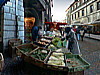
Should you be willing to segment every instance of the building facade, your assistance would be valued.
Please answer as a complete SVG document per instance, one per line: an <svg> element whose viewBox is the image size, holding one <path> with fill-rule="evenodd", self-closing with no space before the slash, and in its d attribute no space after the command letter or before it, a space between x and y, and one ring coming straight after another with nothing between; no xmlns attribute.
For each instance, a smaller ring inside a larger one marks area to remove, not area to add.
<svg viewBox="0 0 100 75"><path fill-rule="evenodd" d="M100 0L79 0L75 1L71 4L67 10L68 13L66 13L70 15L70 17L68 16L67 15L68 19L69 17L68 22L70 22L70 24L82 24L86 25L84 24L89 25L93 25L94 29L93 27L94 31L92 32L100 32Z"/></svg>

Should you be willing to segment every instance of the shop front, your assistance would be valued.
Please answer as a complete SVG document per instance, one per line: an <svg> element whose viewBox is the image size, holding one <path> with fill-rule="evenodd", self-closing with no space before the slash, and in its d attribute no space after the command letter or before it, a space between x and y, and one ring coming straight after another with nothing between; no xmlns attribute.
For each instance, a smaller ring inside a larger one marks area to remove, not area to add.
<svg viewBox="0 0 100 75"><path fill-rule="evenodd" d="M25 16L24 14L25 18L24 16L25 22L25 30L24 28L25 34L25 42L31 42L32 40L31 30L34 24L38 25L36 26L41 26L41 28L44 24L44 18L45 14L44 16L45 8L45 3L44 2L46 1L38 0L40 1L34 0L30 1L26 0L24 0L24 5L25 11L24 12Z"/></svg>

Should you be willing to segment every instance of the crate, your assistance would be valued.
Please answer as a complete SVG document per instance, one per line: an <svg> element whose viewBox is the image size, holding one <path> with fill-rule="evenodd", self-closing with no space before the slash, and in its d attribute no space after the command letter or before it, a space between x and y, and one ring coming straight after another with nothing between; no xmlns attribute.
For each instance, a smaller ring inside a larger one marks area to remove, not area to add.
<svg viewBox="0 0 100 75"><path fill-rule="evenodd" d="M0 62L0 71L2 71L4 66L4 58L1 52L0 54L0 59L1 57Z"/></svg>
<svg viewBox="0 0 100 75"><path fill-rule="evenodd" d="M8 41L9 47L9 53L10 57L14 58L16 55L15 47L22 44L22 40L20 39L11 39Z"/></svg>
<svg viewBox="0 0 100 75"><path fill-rule="evenodd" d="M33 51L33 53L37 51L38 50L44 50L48 51L48 53L44 60L40 60L36 58L31 56L32 53L29 55L30 59L29 61L33 64L39 66L39 67L43 67L44 69L44 63L45 63L47 58L50 56L51 52L52 51L47 49L40 47L38 48L37 49Z"/></svg>
<svg viewBox="0 0 100 75"><path fill-rule="evenodd" d="M40 47L46 47L50 44L46 43L46 44L47 45L43 44L38 43L40 42L35 42L35 46L36 45Z"/></svg>
<svg viewBox="0 0 100 75"><path fill-rule="evenodd" d="M30 60L29 59L29 53L37 48L38 46L35 45L30 43L30 45L28 42L27 44L23 44L18 46L16 46L16 55L19 56L26 61ZM25 52L21 49L25 48L23 49L29 49L29 48L33 50Z"/></svg>
<svg viewBox="0 0 100 75"><path fill-rule="evenodd" d="M9 45L13 46L17 46L21 44L22 44L22 40L20 39L18 39L14 38L16 39L11 39L7 42L9 42Z"/></svg>
<svg viewBox="0 0 100 75"><path fill-rule="evenodd" d="M47 36L43 36L41 37L47 39L52 40L53 38L54 37Z"/></svg>
<svg viewBox="0 0 100 75"><path fill-rule="evenodd" d="M66 61L66 65L67 65L69 69L69 73L71 73L68 75L75 75L75 73L79 73L79 72L82 73L83 73L83 75L84 75L84 73L83 71L89 68L90 66L90 64L80 56L79 55L71 54L65 54L65 59L70 59L70 61ZM78 74L80 75L82 74Z"/></svg>
<svg viewBox="0 0 100 75"><path fill-rule="evenodd" d="M59 65L51 65L51 64L48 64L49 59L53 52L51 54L50 56L46 59L45 67L46 69L56 70L56 71L63 71L63 72L68 72L68 67L66 67L66 63L65 66L59 66ZM62 53L62 52L55 52L55 53ZM65 59L64 60L63 62L65 63ZM63 53L63 54L65 54ZM65 57L64 57L65 58Z"/></svg>

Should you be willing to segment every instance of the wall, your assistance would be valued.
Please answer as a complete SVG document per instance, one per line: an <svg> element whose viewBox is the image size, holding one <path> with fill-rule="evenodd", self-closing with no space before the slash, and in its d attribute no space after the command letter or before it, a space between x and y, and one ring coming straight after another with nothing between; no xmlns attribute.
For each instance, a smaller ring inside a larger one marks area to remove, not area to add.
<svg viewBox="0 0 100 75"><path fill-rule="evenodd" d="M3 26L3 47L5 51L8 47L8 40L12 38L16 38L16 11L15 13L16 9L16 3L15 5L16 1L15 0L11 0L6 3L8 4L6 4L2 7L3 11L2 15L3 15L2 21L3 23L2 22ZM24 11L23 4L23 0L18 0L18 16L17 20L18 18L17 24L18 22L18 38L22 39L24 42Z"/></svg>

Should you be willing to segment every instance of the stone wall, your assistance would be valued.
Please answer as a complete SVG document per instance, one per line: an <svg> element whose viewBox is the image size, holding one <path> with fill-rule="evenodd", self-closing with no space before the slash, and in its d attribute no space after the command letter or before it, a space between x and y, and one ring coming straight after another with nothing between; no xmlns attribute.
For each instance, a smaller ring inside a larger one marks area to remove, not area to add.
<svg viewBox="0 0 100 75"><path fill-rule="evenodd" d="M3 26L3 46L4 50L8 48L8 40L12 38L16 38L16 3L15 5L16 1L16 0L11 0L6 3L8 4L6 4L2 7L3 9L3 13L2 14L4 18L2 18ZM18 32L17 30L18 34L18 38L23 40L24 42L24 11L23 4L23 0L18 0L18 15L17 16L18 16L17 20L18 26Z"/></svg>

